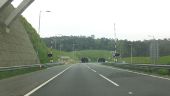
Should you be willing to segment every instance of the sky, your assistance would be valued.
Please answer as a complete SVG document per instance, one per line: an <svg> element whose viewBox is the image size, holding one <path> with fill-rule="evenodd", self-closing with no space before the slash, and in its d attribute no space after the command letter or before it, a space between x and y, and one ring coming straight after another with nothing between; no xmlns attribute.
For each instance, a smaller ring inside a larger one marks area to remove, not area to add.
<svg viewBox="0 0 170 96"><path fill-rule="evenodd" d="M118 39L137 40L145 40L152 39L154 35L156 39L170 38L170 0L35 0L23 13L24 17L29 21L36 30L38 30L39 14L42 10L41 19L41 29L39 33L41 37L59 36L64 35L68 36L72 35L81 36L89 36L93 35L97 38L105 37L106 38L115 38L114 33L114 22L115 24L116 32L116 36ZM23 0L15 0L11 3L16 7ZM52 11L47 13L46 11Z"/></svg>

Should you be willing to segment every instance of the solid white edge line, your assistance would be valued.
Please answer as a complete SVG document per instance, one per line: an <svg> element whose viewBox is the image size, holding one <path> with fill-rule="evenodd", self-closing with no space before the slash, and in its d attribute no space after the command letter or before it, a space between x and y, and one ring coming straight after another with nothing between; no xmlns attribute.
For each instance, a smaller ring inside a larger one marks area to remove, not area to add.
<svg viewBox="0 0 170 96"><path fill-rule="evenodd" d="M116 86L120 86L118 84L111 80L101 74L99 74L100 76L108 81Z"/></svg>
<svg viewBox="0 0 170 96"><path fill-rule="evenodd" d="M170 78L167 78L154 75L151 75L144 73L132 71L125 69L117 68L113 67L115 68L111 67L109 67L101 65L104 67L114 69L128 72L137 74L141 75L148 76L152 77L166 80L170 80Z"/></svg>
<svg viewBox="0 0 170 96"><path fill-rule="evenodd" d="M29 96L35 92L42 87L47 84L54 79L63 73L70 68L72 67L70 66L68 67L56 75L45 82L32 90L28 93L23 96Z"/></svg>

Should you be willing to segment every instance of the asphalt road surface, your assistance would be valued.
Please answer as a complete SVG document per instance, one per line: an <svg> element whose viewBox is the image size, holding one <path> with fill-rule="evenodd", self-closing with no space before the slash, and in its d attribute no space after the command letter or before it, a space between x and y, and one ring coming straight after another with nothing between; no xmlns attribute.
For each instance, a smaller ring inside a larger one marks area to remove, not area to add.
<svg viewBox="0 0 170 96"><path fill-rule="evenodd" d="M87 64L83 63L85 64L76 64L69 66L64 67L64 69L59 72L58 72L50 78L34 88L25 94L24 96L170 96L170 79L157 77L152 76L144 74L140 74L135 72L119 69L113 67L105 66L98 64Z"/></svg>

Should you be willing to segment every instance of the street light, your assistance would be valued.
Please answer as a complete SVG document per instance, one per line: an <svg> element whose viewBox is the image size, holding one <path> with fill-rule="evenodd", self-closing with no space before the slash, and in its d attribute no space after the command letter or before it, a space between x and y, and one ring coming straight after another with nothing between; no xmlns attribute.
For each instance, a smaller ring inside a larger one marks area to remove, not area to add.
<svg viewBox="0 0 170 96"><path fill-rule="evenodd" d="M38 29L38 33L40 36L40 32L41 22L41 16L42 12L47 12L47 13L52 11L40 11L39 14L39 22Z"/></svg>
<svg viewBox="0 0 170 96"><path fill-rule="evenodd" d="M42 12L52 12L50 11L39 11L39 20L38 29L38 33L40 37L40 33L41 23L41 18ZM37 58L39 54L38 50L37 49ZM51 49L51 53L52 55L52 51Z"/></svg>

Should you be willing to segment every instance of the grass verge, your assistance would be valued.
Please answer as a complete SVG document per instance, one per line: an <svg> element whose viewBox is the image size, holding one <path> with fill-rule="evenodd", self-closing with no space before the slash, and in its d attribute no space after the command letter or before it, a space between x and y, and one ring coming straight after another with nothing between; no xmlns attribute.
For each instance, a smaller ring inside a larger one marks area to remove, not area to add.
<svg viewBox="0 0 170 96"><path fill-rule="evenodd" d="M34 67L30 68L18 69L14 70L2 71L0 71L0 80L3 79L15 76L28 73L40 70L45 69L45 67L41 68L37 67Z"/></svg>
<svg viewBox="0 0 170 96"><path fill-rule="evenodd" d="M40 67L42 68L38 67L33 67L20 69L12 70L4 71L0 71L0 80L3 79L15 76L24 74L33 72L45 69L49 67L54 67L52 66L48 66L44 67ZM61 65L63 64L58 64ZM54 65L57 66L59 65Z"/></svg>
<svg viewBox="0 0 170 96"><path fill-rule="evenodd" d="M115 65L110 63L106 63L102 65L112 66L124 69L134 70L134 71L147 73L161 76L170 76L170 70L161 68L156 68L158 69L154 68L154 69L150 67L134 67L126 66L122 66L117 64Z"/></svg>

